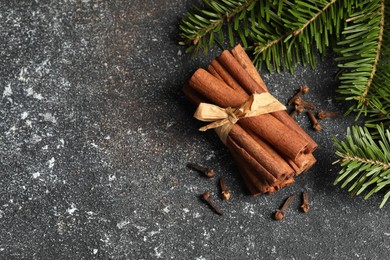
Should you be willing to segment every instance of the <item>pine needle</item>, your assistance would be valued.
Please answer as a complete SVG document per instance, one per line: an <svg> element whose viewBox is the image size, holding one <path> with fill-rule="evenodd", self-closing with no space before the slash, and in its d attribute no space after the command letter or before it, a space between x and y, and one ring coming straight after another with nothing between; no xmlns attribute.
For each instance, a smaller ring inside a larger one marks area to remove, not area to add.
<svg viewBox="0 0 390 260"><path fill-rule="evenodd" d="M385 192L380 208L384 206L389 196L390 188L390 129L385 129L383 124L377 126L377 130L380 136L379 140L374 140L371 135L368 129L364 127L355 126L348 128L345 142L334 138L334 143L337 149L336 154L341 158L335 163L339 163L342 167L334 184L341 184L342 189L349 186L348 191L353 194L358 195L367 190L367 192L364 198L368 199L375 193L381 191Z"/></svg>

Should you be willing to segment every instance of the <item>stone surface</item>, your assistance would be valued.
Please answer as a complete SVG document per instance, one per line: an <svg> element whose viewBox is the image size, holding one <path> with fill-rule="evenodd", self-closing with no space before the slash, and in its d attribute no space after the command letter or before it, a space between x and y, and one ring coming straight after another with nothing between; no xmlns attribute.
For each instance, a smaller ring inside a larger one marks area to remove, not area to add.
<svg viewBox="0 0 390 260"><path fill-rule="evenodd" d="M177 43L177 22L191 6L191 1L137 1L133 0L101 1L77 0L37 1L0 1L0 259L264 259L386 259L390 251L390 230L388 205L380 211L381 195L365 201L360 197L351 197L347 192L332 184L339 168L331 164L335 159L331 136L343 137L347 126L353 123L353 117L323 121L323 132L312 132L306 116L299 117L299 122L321 145L315 154L319 162L307 173L297 178L295 185L284 189L271 196L249 196L227 151L212 132L201 133L196 130L201 124L192 118L193 109L187 102L179 89L196 68L205 66L219 53L218 49L192 60ZM348 105L336 102L335 64L330 59L322 62L316 70L298 68L295 75L261 73L271 92L284 103L303 82L313 88L307 98L325 110L345 110ZM186 162L196 162L214 167L219 176L224 176L232 191L232 201L222 202L217 197L217 179L208 180L186 168ZM272 221L272 213L288 195L306 190L310 193L311 209L307 215L297 211L300 201L296 199L283 222ZM207 190L211 191L217 204L223 208L225 215L220 218L196 197Z"/></svg>

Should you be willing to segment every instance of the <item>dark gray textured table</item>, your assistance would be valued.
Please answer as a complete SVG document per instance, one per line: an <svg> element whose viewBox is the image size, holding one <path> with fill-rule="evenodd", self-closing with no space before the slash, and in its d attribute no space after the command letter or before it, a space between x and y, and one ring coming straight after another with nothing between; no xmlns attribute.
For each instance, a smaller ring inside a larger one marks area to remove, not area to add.
<svg viewBox="0 0 390 260"><path fill-rule="evenodd" d="M313 133L305 116L299 119L300 123L321 145L315 153L319 163L308 172L297 178L295 185L284 189L271 196L250 197L227 151L212 132L201 133L196 130L201 124L192 118L193 108L187 103L180 90L181 86L196 68L206 66L220 51L216 49L208 55L191 59L177 43L177 21L189 10L191 1L97 1L90 0L36 1L3 1L0 7L0 259L280 259L386 259L390 251L390 228L388 206L379 211L380 195L366 202L360 197L353 198L347 192L332 184L339 168L331 163L336 159L331 139L333 135L343 137L347 126L353 123L353 118L342 118L323 122L323 132ZM285 102L303 82L312 88L308 98L326 110L345 110L347 105L336 102L335 64L330 59L322 62L316 70L298 68L295 75L261 73L269 88L276 97ZM219 176L224 176L232 191L232 200L226 203L216 200L226 213L223 217L216 215L196 197L207 190L217 193L216 179L208 180L185 168L189 160L213 166ZM298 211L299 201L295 201L283 222L272 221L272 213L288 195L307 189L311 198L311 210L307 215Z"/></svg>

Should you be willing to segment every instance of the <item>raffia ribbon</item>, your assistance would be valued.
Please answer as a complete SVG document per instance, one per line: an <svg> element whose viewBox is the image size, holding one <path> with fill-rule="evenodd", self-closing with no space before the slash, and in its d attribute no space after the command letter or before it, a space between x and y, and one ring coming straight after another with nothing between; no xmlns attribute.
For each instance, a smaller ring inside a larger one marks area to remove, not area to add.
<svg viewBox="0 0 390 260"><path fill-rule="evenodd" d="M251 117L286 109L287 108L275 98L267 92L260 94L256 93L250 96L248 100L238 108L232 108L230 107L224 108L208 103L200 103L194 115L195 118L201 121L208 122L213 122L200 128L199 131L205 131L209 129L214 129L224 144L226 144L227 137L233 125L241 118Z"/></svg>

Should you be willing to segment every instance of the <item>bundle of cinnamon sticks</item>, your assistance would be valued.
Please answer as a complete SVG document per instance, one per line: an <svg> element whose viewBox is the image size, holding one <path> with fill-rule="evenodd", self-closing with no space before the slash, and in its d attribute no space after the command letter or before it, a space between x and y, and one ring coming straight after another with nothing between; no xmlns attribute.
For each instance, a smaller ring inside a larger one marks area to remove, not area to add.
<svg viewBox="0 0 390 260"><path fill-rule="evenodd" d="M285 110L281 110L252 117L241 118L230 128L225 143L238 167L242 177L251 194L256 195L264 193L272 193L283 187L294 183L294 177L309 169L316 161L312 153L318 146L316 142L298 125L296 121L287 114ZM223 108L238 108L247 101L253 93L264 93L268 91L261 77L241 45L237 45L232 51L225 50L215 59L211 63L206 70L201 68L195 72L184 87L183 91L189 100L196 105L203 103L211 103Z"/></svg>

